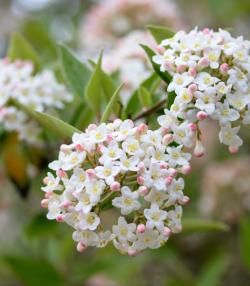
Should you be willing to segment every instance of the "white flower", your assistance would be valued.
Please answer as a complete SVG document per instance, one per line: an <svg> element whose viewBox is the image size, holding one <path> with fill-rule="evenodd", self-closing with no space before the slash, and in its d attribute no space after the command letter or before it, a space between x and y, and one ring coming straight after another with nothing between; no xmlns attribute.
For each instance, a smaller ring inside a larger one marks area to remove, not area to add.
<svg viewBox="0 0 250 286"><path fill-rule="evenodd" d="M123 121L119 127L119 128L115 134L117 142L118 141L122 141L126 138L133 135L136 131L135 127L134 129L134 125L133 121L129 120L125 120L124 123Z"/></svg>
<svg viewBox="0 0 250 286"><path fill-rule="evenodd" d="M107 134L107 129L106 124L103 123L94 129L90 130L89 135L91 139L92 139L94 143L100 143L106 140L107 136L108 132Z"/></svg>
<svg viewBox="0 0 250 286"><path fill-rule="evenodd" d="M58 215L62 213L61 205L61 201L60 196L53 194L53 196L51 196L49 201L48 203L48 207L49 211L47 215L47 218L50 220L55 219Z"/></svg>
<svg viewBox="0 0 250 286"><path fill-rule="evenodd" d="M100 219L95 212L91 212L87 213L82 213L80 216L80 221L78 225L81 230L95 230L100 223Z"/></svg>
<svg viewBox="0 0 250 286"><path fill-rule="evenodd" d="M160 209L158 205L154 203L155 204L152 204L150 209L145 209L144 212L145 217L147 220L146 227L150 229L154 228L155 226L159 231L163 230L164 226L164 220L166 220L167 216L167 212Z"/></svg>
<svg viewBox="0 0 250 286"><path fill-rule="evenodd" d="M228 103L229 102L220 103L219 101L216 105L216 110L213 115L214 118L218 119L220 124L223 125L227 123L232 121L236 121L240 117L239 112L231 108L230 107Z"/></svg>
<svg viewBox="0 0 250 286"><path fill-rule="evenodd" d="M78 230L74 232L72 237L74 241L83 243L86 246L94 246L98 245L99 241L99 237L98 236L95 232L91 231L82 231Z"/></svg>
<svg viewBox="0 0 250 286"><path fill-rule="evenodd" d="M230 124L227 124L223 126L222 125L219 135L220 142L225 144L226 145L233 147L238 147L242 145L242 140L237 134L240 128L239 126L237 127L232 128Z"/></svg>
<svg viewBox="0 0 250 286"><path fill-rule="evenodd" d="M187 122L183 122L178 126L173 126L174 138L174 139L177 143L182 144L187 147L191 147L193 144L193 133L189 126Z"/></svg>
<svg viewBox="0 0 250 286"><path fill-rule="evenodd" d="M76 192L78 192L82 191L85 186L86 182L86 174L84 170L80 168L75 168L73 171L73 175L71 177L69 181L70 186L72 186Z"/></svg>
<svg viewBox="0 0 250 286"><path fill-rule="evenodd" d="M175 74L171 82L168 87L168 91L171 92L171 91L175 91L176 94L179 95L183 88L188 86L193 80L193 77L189 76L188 73L185 73L181 74Z"/></svg>
<svg viewBox="0 0 250 286"><path fill-rule="evenodd" d="M205 111L209 115L213 113L215 109L215 104L217 100L216 93L216 88L214 87L209 87L204 91L202 92L198 91L194 94L197 98L195 105L198 109Z"/></svg>
<svg viewBox="0 0 250 286"><path fill-rule="evenodd" d="M104 182L105 181L100 180L92 179L94 180L89 180L86 184L86 192L88 195L91 202L92 203L97 203L99 201L102 194L106 186Z"/></svg>
<svg viewBox="0 0 250 286"><path fill-rule="evenodd" d="M85 192L81 192L77 194L74 196L78 199L78 203L75 206L75 210L78 211L82 211L84 213L89 213L96 202L91 202L90 196Z"/></svg>
<svg viewBox="0 0 250 286"><path fill-rule="evenodd" d="M143 198L147 201L151 202L152 204L154 203L158 205L158 206L162 206L165 201L167 200L168 196L165 192L156 190L155 189L151 189L151 190L148 195L147 195Z"/></svg>
<svg viewBox="0 0 250 286"><path fill-rule="evenodd" d="M199 90L203 91L207 89L209 87L213 85L219 81L219 79L210 75L209 73L205 72L200 72L197 76L194 81L198 86Z"/></svg>
<svg viewBox="0 0 250 286"><path fill-rule="evenodd" d="M154 249L159 248L160 246L160 237L158 232L154 230L150 229L145 229L147 230L143 233L138 233L137 236L138 240L134 243L134 247L139 250L142 250L147 248Z"/></svg>
<svg viewBox="0 0 250 286"><path fill-rule="evenodd" d="M175 209L168 212L168 218L167 216L169 227L173 233L179 233L182 229L181 219L182 217L182 207L180 206L175 206Z"/></svg>
<svg viewBox="0 0 250 286"><path fill-rule="evenodd" d="M125 186L126 187L122 187L121 192L122 196L121 197L117 197L112 200L112 204L113 206L121 209L121 214L126 215L134 211L139 209L141 206L141 205L137 199L138 199L138 193L136 192L132 192L129 188Z"/></svg>
<svg viewBox="0 0 250 286"><path fill-rule="evenodd" d="M112 184L114 181L114 177L119 173L120 169L118 166L114 166L111 161L106 161L105 163L104 161L104 166L99 166L95 168L96 174L96 176L100 178L105 180L108 185Z"/></svg>
<svg viewBox="0 0 250 286"><path fill-rule="evenodd" d="M219 66L219 60L221 53L221 49L217 47L215 48L206 48L204 51L204 56L208 59L210 63L210 67L213 69L217 69Z"/></svg>
<svg viewBox="0 0 250 286"><path fill-rule="evenodd" d="M136 156L128 157L126 155L122 155L120 159L120 163L119 165L121 169L121 170L126 171L136 171L134 172L138 171L138 165L137 167L139 160L140 159Z"/></svg>
<svg viewBox="0 0 250 286"><path fill-rule="evenodd" d="M122 144L122 148L130 155L134 155L139 156L143 155L144 152L143 151L140 147L139 141L138 140L131 137L128 137Z"/></svg>
<svg viewBox="0 0 250 286"><path fill-rule="evenodd" d="M167 109L165 109L164 112L165 114L158 117L157 120L160 125L161 126L167 129L172 127L172 126L176 124L177 120L177 119L173 114L172 112Z"/></svg>
<svg viewBox="0 0 250 286"><path fill-rule="evenodd" d="M247 124L245 125L250 124L250 109L245 112L243 120L243 124Z"/></svg>
<svg viewBox="0 0 250 286"><path fill-rule="evenodd" d="M110 160L116 160L121 157L124 153L119 147L118 143L115 141L111 141L111 142L107 147L103 146L101 149L102 155L99 160L103 165L105 161Z"/></svg>
<svg viewBox="0 0 250 286"><path fill-rule="evenodd" d="M168 170L164 169L161 168L159 163L152 163L149 167L149 169L143 174L145 182L145 186L146 186L149 188L153 187L160 191L166 189L166 182L165 180L168 174Z"/></svg>
<svg viewBox="0 0 250 286"><path fill-rule="evenodd" d="M250 102L250 94L246 94L236 93L233 94L231 93L226 96L226 97L230 105L234 107L237 110L242 111Z"/></svg>
<svg viewBox="0 0 250 286"><path fill-rule="evenodd" d="M128 224L124 217L119 217L118 221L118 225L114 225L112 229L112 230L114 234L118 239L118 240L122 242L127 241L134 241L136 237L135 235L136 225L137 224L132 223Z"/></svg>
<svg viewBox="0 0 250 286"><path fill-rule="evenodd" d="M56 190L62 190L62 186L60 184L60 178L58 177L54 177L52 173L48 172L47 176L44 180L45 184L46 182L46 187L42 187L42 190L45 192L52 192Z"/></svg>
<svg viewBox="0 0 250 286"><path fill-rule="evenodd" d="M167 153L168 153L167 157L167 161L168 161L170 166L172 167L176 167L177 165L182 166L188 165L191 158L191 154L189 153L184 153L183 150L183 146L181 145L177 147L167 147Z"/></svg>

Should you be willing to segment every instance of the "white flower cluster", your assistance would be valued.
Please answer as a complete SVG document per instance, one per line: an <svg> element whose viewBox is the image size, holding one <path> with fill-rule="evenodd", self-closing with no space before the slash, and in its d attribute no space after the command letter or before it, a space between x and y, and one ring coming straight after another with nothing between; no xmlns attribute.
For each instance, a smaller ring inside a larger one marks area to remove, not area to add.
<svg viewBox="0 0 250 286"><path fill-rule="evenodd" d="M56 109L60 109L64 107L64 102L68 102L72 100L72 96L69 94L64 86L58 83L52 71L48 70L45 70L38 74L34 75L34 70L32 64L29 62L19 61L11 62L7 59L2 59L0 62L0 125L1 123L6 131L14 131L19 134L19 138L33 144L38 143L40 139L39 137L41 130L37 123L30 119L29 116L15 107L10 105L9 102L12 98L25 106L37 111L44 112L44 111L49 112Z"/></svg>
<svg viewBox="0 0 250 286"><path fill-rule="evenodd" d="M245 40L241 37L235 38L231 36L229 32L221 29L217 32L206 28L201 31L195 29L187 33L183 31L176 33L174 37L169 39L163 40L161 44L157 49L158 54L152 58L155 63L160 65L160 70L163 72L167 71L172 76L172 80L168 87L168 92L174 92L176 96L170 111L169 116L175 120L179 119L184 124L193 124L193 129L198 128L197 122L208 117L218 121L220 125L219 139L221 143L228 145L231 153L237 152L238 148L242 145L242 140L237 134L240 128L240 124L250 124L250 58L249 54L250 42ZM198 139L195 152L200 156L203 151L203 147L199 139L199 129L197 135Z"/></svg>
<svg viewBox="0 0 250 286"><path fill-rule="evenodd" d="M117 119L112 123L96 125L91 124L84 133L74 133L71 144L61 146L58 159L49 164L49 168L56 172L56 176L49 172L44 181L45 185L42 189L45 193L45 197L42 201L42 206L48 208L47 218L65 222L74 228L73 238L77 243L77 251L82 251L89 246L104 247L110 240L120 252L134 255L148 248L154 249L159 247L167 241L170 234L181 231L182 206L189 201L188 197L183 194L184 182L183 178L177 178L177 173L185 173L189 168L190 154L183 151L183 145L177 146L173 142L173 135L168 133L164 127L153 131L148 129L147 125L141 124L137 126L130 120L123 121ZM112 226L111 230L105 230L105 209L111 207L117 210L112 216L116 216L118 220L116 224ZM176 140L180 143L186 143L176 135Z"/></svg>

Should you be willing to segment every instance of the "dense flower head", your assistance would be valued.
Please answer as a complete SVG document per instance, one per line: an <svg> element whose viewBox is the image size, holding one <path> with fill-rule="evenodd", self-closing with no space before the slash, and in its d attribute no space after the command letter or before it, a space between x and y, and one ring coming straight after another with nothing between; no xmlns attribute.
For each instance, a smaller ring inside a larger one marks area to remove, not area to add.
<svg viewBox="0 0 250 286"><path fill-rule="evenodd" d="M197 135L199 138L199 129L196 124L207 117L218 121L220 126L219 138L220 142L228 146L231 153L235 153L242 144L242 140L238 134L241 124L250 124L250 87L249 83L250 75L250 58L249 54L250 42L245 40L241 37L235 38L227 31L220 29L216 32L209 29L205 29L201 31L196 28L188 33L181 31L175 34L173 38L163 40L158 49L158 54L153 57L153 61L160 66L161 72L167 72L172 76L172 80L168 87L168 92L173 92L177 95L171 108L171 113L175 120L181 120L182 124L186 122L193 124L194 128L197 127ZM201 154L203 148L199 140L196 150L197 154Z"/></svg>
<svg viewBox="0 0 250 286"><path fill-rule="evenodd" d="M21 140L24 140L30 143L38 143L41 130L37 123L30 119L28 115L22 111L11 105L10 100L13 99L25 106L37 111L44 112L49 112L54 110L63 108L65 103L72 100L72 96L68 93L66 89L62 84L58 83L53 72L48 69L34 75L34 69L32 63L23 61L17 61L11 62L7 59L2 59L0 63L0 122L6 131L13 131L17 132Z"/></svg>
<svg viewBox="0 0 250 286"><path fill-rule="evenodd" d="M188 197L183 194L184 184L183 178L177 177L178 173L184 173L189 167L190 154L184 152L183 145L177 146L172 141L172 137L164 127L153 131L148 129L147 125L143 124L136 126L133 121L116 119L114 122L106 124L102 122L99 126L92 124L82 133L74 133L71 144L61 146L58 159L50 163L49 168L55 172L49 172L44 181L45 186L41 189L45 192L45 197L42 201L42 206L48 208L47 218L65 222L74 228L73 238L77 243L77 250L82 251L89 246L103 247L111 240L114 245L120 252L134 255L147 248L158 248L168 240L170 234L181 231L182 206L188 202ZM109 230L105 229L105 210L112 207L115 211L112 215L118 220Z"/></svg>
<svg viewBox="0 0 250 286"><path fill-rule="evenodd" d="M88 47L93 50L93 48L99 48L107 45L112 48L112 44L129 33L133 30L143 30L148 23L166 25L175 29L179 29L182 24L179 13L174 1L170 0L158 0L157 3L153 0L104 0L94 6L84 20L81 33L81 40L85 48Z"/></svg>

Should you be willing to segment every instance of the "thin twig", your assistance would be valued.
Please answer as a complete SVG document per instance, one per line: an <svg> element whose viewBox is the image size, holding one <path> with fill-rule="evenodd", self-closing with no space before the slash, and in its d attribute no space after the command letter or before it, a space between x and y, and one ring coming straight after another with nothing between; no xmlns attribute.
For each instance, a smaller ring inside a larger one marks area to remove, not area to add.
<svg viewBox="0 0 250 286"><path fill-rule="evenodd" d="M136 116L133 120L135 121L145 117L147 117L151 115L159 109L164 106L165 103L166 105L166 99L164 99L160 101L155 105L151 108L143 112Z"/></svg>

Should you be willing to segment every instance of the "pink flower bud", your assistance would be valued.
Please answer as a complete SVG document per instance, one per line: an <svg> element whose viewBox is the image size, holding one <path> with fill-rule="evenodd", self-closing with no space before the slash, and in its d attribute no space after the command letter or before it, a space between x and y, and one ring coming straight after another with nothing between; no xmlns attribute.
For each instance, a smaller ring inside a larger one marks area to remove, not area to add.
<svg viewBox="0 0 250 286"><path fill-rule="evenodd" d="M206 28L203 29L203 33L205 34L209 34L210 33L210 29L206 27Z"/></svg>
<svg viewBox="0 0 250 286"><path fill-rule="evenodd" d="M144 183L144 178L142 176L138 176L137 178L137 182L139 185L143 185Z"/></svg>
<svg viewBox="0 0 250 286"><path fill-rule="evenodd" d="M160 163L160 168L163 169L167 169L169 165L167 164L169 163L163 162Z"/></svg>
<svg viewBox="0 0 250 286"><path fill-rule="evenodd" d="M236 154L238 152L239 148L235 146L229 146L229 152L232 154Z"/></svg>
<svg viewBox="0 0 250 286"><path fill-rule="evenodd" d="M118 182L113 182L110 186L111 191L119 191L120 189L120 183Z"/></svg>
<svg viewBox="0 0 250 286"><path fill-rule="evenodd" d="M195 77L197 74L197 70L196 69L192 67L193 68L189 68L188 72L188 76L189 75L193 77Z"/></svg>
<svg viewBox="0 0 250 286"><path fill-rule="evenodd" d="M201 69L202 69L209 66L210 62L209 61L206 57L203 57L203 59L202 57L198 63L198 68Z"/></svg>
<svg viewBox="0 0 250 286"><path fill-rule="evenodd" d="M137 227L137 232L140 233L144 233L146 229L146 228L144 224L139 224Z"/></svg>
<svg viewBox="0 0 250 286"><path fill-rule="evenodd" d="M162 55L163 53L164 55L165 49L163 46L159 45L156 47L156 52L157 52Z"/></svg>
<svg viewBox="0 0 250 286"><path fill-rule="evenodd" d="M60 178L66 178L67 176L67 174L64 170L60 169L56 172L57 174Z"/></svg>
<svg viewBox="0 0 250 286"><path fill-rule="evenodd" d="M177 170L173 168L169 168L168 170L169 174L171 177L175 177L177 173Z"/></svg>
<svg viewBox="0 0 250 286"><path fill-rule="evenodd" d="M195 84L191 84L190 86L189 84L188 91L193 95L197 90L197 85Z"/></svg>
<svg viewBox="0 0 250 286"><path fill-rule="evenodd" d="M226 63L222 63L224 64L221 64L220 68L220 72L225 75L225 73L226 75L229 69L229 65Z"/></svg>
<svg viewBox="0 0 250 286"><path fill-rule="evenodd" d="M109 143L113 141L113 139L112 135L108 134L107 137L108 144Z"/></svg>
<svg viewBox="0 0 250 286"><path fill-rule="evenodd" d="M144 196L148 194L149 193L149 189L145 186L140 186L138 190L139 195L143 197Z"/></svg>
<svg viewBox="0 0 250 286"><path fill-rule="evenodd" d="M47 177L43 178L43 183L46 185L48 185L49 181L49 179L50 178Z"/></svg>
<svg viewBox="0 0 250 286"><path fill-rule="evenodd" d="M190 198L188 196L184 196L180 203L180 204L185 205L190 201Z"/></svg>
<svg viewBox="0 0 250 286"><path fill-rule="evenodd" d="M76 151L79 152L83 152L84 151L84 147L80 144L77 144L75 147Z"/></svg>
<svg viewBox="0 0 250 286"><path fill-rule="evenodd" d="M62 206L66 209L70 207L72 203L70 201L66 201L64 202L63 202Z"/></svg>
<svg viewBox="0 0 250 286"><path fill-rule="evenodd" d="M199 120L203 120L207 118L208 116L208 114L207 113L203 111L199 111L196 115L196 118Z"/></svg>
<svg viewBox="0 0 250 286"><path fill-rule="evenodd" d="M176 70L175 69L174 65L171 61L167 60L164 62L164 66L165 70L172 71Z"/></svg>
<svg viewBox="0 0 250 286"><path fill-rule="evenodd" d="M136 249L130 248L128 250L128 255L134 257L132 256L136 256L138 253L138 251Z"/></svg>
<svg viewBox="0 0 250 286"><path fill-rule="evenodd" d="M194 150L194 152L193 152L196 157L202 157L204 155L205 151L205 149L203 145L200 140L197 140L196 143Z"/></svg>
<svg viewBox="0 0 250 286"><path fill-rule="evenodd" d="M140 124L137 128L137 131L140 135L146 133L148 129L148 126L145 124L144 123Z"/></svg>
<svg viewBox="0 0 250 286"><path fill-rule="evenodd" d="M80 241L77 245L77 248L76 248L78 252L82 253L82 252L86 250L86 248L87 248L85 244L81 242Z"/></svg>
<svg viewBox="0 0 250 286"><path fill-rule="evenodd" d="M166 176L166 185L170 185L172 183L173 179L173 177L172 176L168 176L167 178Z"/></svg>
<svg viewBox="0 0 250 286"><path fill-rule="evenodd" d="M48 201L49 203L48 199L43 199L41 202L41 207L44 208L48 208Z"/></svg>
<svg viewBox="0 0 250 286"><path fill-rule="evenodd" d="M177 68L177 72L179 73L183 73L187 68L187 66L185 65L179 65Z"/></svg>
<svg viewBox="0 0 250 286"><path fill-rule="evenodd" d="M63 222L63 215L59 214L58 216L57 214L56 221L59 222Z"/></svg>
<svg viewBox="0 0 250 286"><path fill-rule="evenodd" d="M91 179L95 178L95 173L94 169L90 169L86 170L86 173L89 179Z"/></svg>
<svg viewBox="0 0 250 286"><path fill-rule="evenodd" d="M166 145L170 144L173 140L173 135L169 133L169 134L164 135L163 139L162 140L163 144Z"/></svg>
<svg viewBox="0 0 250 286"><path fill-rule="evenodd" d="M190 165L186 165L182 167L179 171L181 173L185 175L189 174L190 173L192 169Z"/></svg>
<svg viewBox="0 0 250 286"><path fill-rule="evenodd" d="M163 230L162 234L166 237L169 237L171 234L171 229L168 227L164 227Z"/></svg>
<svg viewBox="0 0 250 286"><path fill-rule="evenodd" d="M197 124L193 123L191 123L190 122L189 127L193 132L197 131Z"/></svg>
<svg viewBox="0 0 250 286"><path fill-rule="evenodd" d="M47 193L46 191L45 197L46 199L50 198L53 193L52 191L48 191Z"/></svg>
<svg viewBox="0 0 250 286"><path fill-rule="evenodd" d="M90 125L86 128L86 132L87 131L95 130L97 127L97 125L96 124L88 124Z"/></svg>
<svg viewBox="0 0 250 286"><path fill-rule="evenodd" d="M145 166L143 162L140 162L138 165L139 173L143 172L145 170Z"/></svg>

